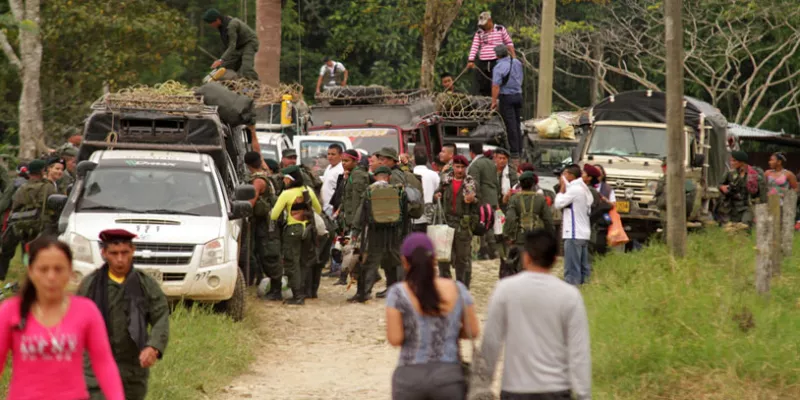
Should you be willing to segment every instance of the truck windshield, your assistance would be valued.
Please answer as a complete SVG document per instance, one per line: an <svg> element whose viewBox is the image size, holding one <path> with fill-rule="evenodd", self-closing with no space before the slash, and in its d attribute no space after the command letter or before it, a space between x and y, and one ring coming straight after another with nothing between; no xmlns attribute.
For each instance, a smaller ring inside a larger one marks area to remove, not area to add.
<svg viewBox="0 0 800 400"><path fill-rule="evenodd" d="M149 214L164 214L210 216L221 217L221 209L212 177L209 173L197 171L149 168L98 168L87 175L78 203L77 212L127 212Z"/></svg>
<svg viewBox="0 0 800 400"><path fill-rule="evenodd" d="M381 127L370 128L366 127L364 128L336 129L326 130L321 130L310 132L310 135L347 137L350 138L354 148L366 150L370 155L378 151L382 148L387 147L398 149L398 133L396 129Z"/></svg>
<svg viewBox="0 0 800 400"><path fill-rule="evenodd" d="M538 173L548 174L554 169L559 168L572 162L571 158L573 150L578 144L554 146L539 141L535 145L535 152L533 150L531 162Z"/></svg>
<svg viewBox="0 0 800 400"><path fill-rule="evenodd" d="M653 158L661 158L666 156L667 140L666 130L662 128L652 128L625 126L614 126L598 125L594 129L588 151L588 155L602 155L642 157Z"/></svg>

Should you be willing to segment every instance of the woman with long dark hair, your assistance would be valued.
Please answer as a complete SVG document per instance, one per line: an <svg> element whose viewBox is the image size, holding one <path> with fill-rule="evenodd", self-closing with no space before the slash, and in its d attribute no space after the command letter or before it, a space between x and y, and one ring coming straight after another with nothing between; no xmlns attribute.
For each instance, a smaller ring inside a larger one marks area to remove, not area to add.
<svg viewBox="0 0 800 400"><path fill-rule="evenodd" d="M92 366L107 400L124 400L123 388L117 366L112 354L105 324L99 311L90 299L67 295L66 288L72 274L72 253L67 245L51 237L41 237L30 243L27 277L22 287L20 295L4 302L0 307L0 369L1 376L8 352L12 351L12 374L7 400L57 399L74 400L89 398L84 376L83 361L84 351L88 351Z"/></svg>
<svg viewBox="0 0 800 400"><path fill-rule="evenodd" d="M471 297L466 287L460 282L450 279L438 277L434 248L430 239L424 233L411 233L401 246L401 261L406 274L405 281L395 284L389 288L386 301L387 339L391 345L401 347L399 362L392 379L392 400L412 399L447 400L464 398L466 393L466 382L460 362L458 342L459 338L476 338L480 328Z"/></svg>
<svg viewBox="0 0 800 400"><path fill-rule="evenodd" d="M798 184L796 175L784 168L784 163L788 160L783 152L776 152L770 156L769 163L770 169L765 172L765 176L767 181L768 194L779 194L782 199L786 193L791 190L798 191Z"/></svg>

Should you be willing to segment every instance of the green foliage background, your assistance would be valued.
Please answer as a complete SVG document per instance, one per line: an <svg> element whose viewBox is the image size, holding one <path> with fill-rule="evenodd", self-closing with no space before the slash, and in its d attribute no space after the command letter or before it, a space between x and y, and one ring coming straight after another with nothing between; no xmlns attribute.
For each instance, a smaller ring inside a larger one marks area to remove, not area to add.
<svg viewBox="0 0 800 400"><path fill-rule="evenodd" d="M256 0L52 0L43 3L41 28L44 40L42 80L45 125L50 143L57 143L78 129L89 105L101 95L104 83L114 90L138 83L149 84L174 79L193 85L198 83L208 71L214 55L222 54L222 45L217 31L201 21L203 10L211 7L255 25ZM409 88L418 86L421 51L421 24L426 0L282 0L282 49L280 78L284 82L300 82L305 88L307 98L311 98L322 58L327 54L344 63L350 71L352 85L380 84L396 88ZM541 0L464 0L464 4L444 42L437 61L437 73L448 72L457 77L463 70L479 12L491 9L496 23L504 24L512 33L516 46L533 66L538 66L538 28L534 17L540 12ZM615 0L560 0L558 6L559 34L578 30L591 31L615 4ZM0 143L14 143L20 80L4 56L0 57ZM569 101L581 106L591 105L588 81L556 72L554 88ZM763 128L800 132L797 113L790 112L771 119ZM526 71L524 117L531 116L536 91L534 70ZM12 43L16 47L16 27L5 3L0 4L0 27L6 31ZM556 65L576 74L589 74L586 66L557 56ZM728 7L727 13L735 13L742 7L754 7L788 0L737 1L740 7ZM610 78L619 90L639 89L638 85L620 78ZM456 85L466 91L472 84L472 75L466 72ZM725 114L735 113L737 108L734 100L723 105ZM686 93L702 97L700 89L687 84ZM569 109L568 103L554 98L556 109ZM663 70L663 66L651 61L649 68ZM780 41L782 36L779 28L771 40ZM800 67L800 60L792 60L792 68ZM780 89L768 96L781 96ZM725 44L709 41L721 48Z"/></svg>

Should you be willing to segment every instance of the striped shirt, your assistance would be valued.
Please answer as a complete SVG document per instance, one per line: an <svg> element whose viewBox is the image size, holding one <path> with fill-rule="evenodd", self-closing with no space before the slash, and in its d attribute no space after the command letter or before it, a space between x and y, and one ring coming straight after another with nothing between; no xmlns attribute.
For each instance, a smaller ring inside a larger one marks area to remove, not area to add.
<svg viewBox="0 0 800 400"><path fill-rule="evenodd" d="M492 30L489 32L480 29L475 33L469 55L469 61L475 61L476 55L479 56L479 59L485 61L493 60L497 59L494 49L498 44L504 44L508 47L514 47L512 40L505 27L495 24Z"/></svg>

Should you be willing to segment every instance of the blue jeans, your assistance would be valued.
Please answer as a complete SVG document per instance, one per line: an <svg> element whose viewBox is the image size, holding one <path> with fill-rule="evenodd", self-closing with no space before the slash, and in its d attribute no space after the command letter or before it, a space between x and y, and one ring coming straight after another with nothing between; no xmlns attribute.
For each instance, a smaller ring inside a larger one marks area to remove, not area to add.
<svg viewBox="0 0 800 400"><path fill-rule="evenodd" d="M588 282L591 272L591 265L589 260L588 245L588 240L570 239L564 239L564 277L566 282L573 285L580 285Z"/></svg>

